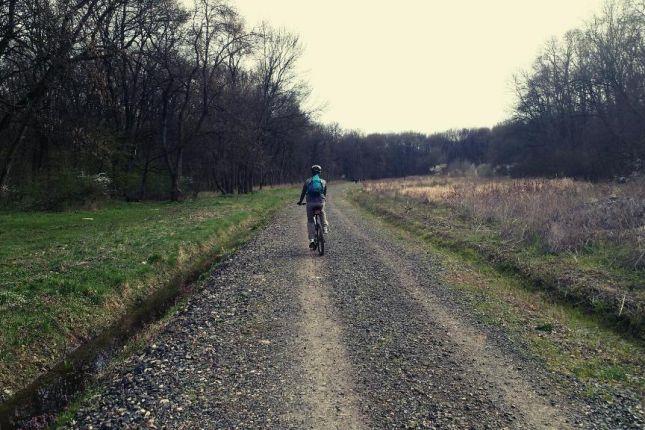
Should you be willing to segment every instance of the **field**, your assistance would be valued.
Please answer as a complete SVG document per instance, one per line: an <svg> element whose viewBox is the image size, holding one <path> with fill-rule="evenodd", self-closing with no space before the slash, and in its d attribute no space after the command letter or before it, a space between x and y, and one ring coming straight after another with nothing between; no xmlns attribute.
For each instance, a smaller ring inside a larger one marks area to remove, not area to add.
<svg viewBox="0 0 645 430"><path fill-rule="evenodd" d="M0 370L0 398L4 398L59 360L68 352L114 322L155 291L171 283L182 283L205 271L221 256L226 254L250 237L252 230L267 220L294 191L286 189L274 189L243 196L227 197L206 197L180 203L114 203L105 209L89 212L42 213L0 212Z"/></svg>
<svg viewBox="0 0 645 430"><path fill-rule="evenodd" d="M412 222L422 229L427 236L441 246L493 263L499 268L519 274L528 279L533 285L551 292L557 297L589 310L622 327L639 332L642 327L645 277L645 185L642 181L623 184L595 184L567 179L526 179L522 180L477 178L415 177L406 179L366 182L364 192L356 196L361 203L390 218Z"/></svg>
<svg viewBox="0 0 645 430"><path fill-rule="evenodd" d="M207 266L250 233L274 207L283 206L270 227L256 230L253 240L211 276L193 284L203 286L173 308L172 315L150 332L147 326L97 374L87 392L79 392L70 408L56 407L52 415L38 411L24 416L32 422L57 415L65 428L196 427L205 422L214 427L313 427L399 428L412 427L568 428L567 422L583 428L640 428L645 387L643 342L623 329L636 327L634 319L612 320L612 325L582 310L584 304L552 299L568 289L594 284L561 284L560 289L533 282L546 271L520 272L523 267L540 268L551 257L552 272L562 277L562 267L554 260L577 252L579 262L594 250L549 251L518 239L505 249L499 220L478 221L440 199L432 203L381 188L371 189L360 184L331 184L328 209L331 225L328 251L323 257L307 250L305 211L288 201L295 191L277 190L240 197L215 197L179 204L121 204L96 212L53 214L5 214L5 225L21 221L25 226L10 237L14 248L6 251L15 273L11 292L28 305L3 308L3 318L18 327L10 333L15 357L5 356L4 383L12 372L23 378L47 365L47 346L70 347L130 311L161 286L185 281L187 274L208 272ZM593 271L596 280L625 276L625 283L639 279L628 258L603 272ZM623 316L634 316L633 297L625 298ZM14 270L25 265L33 277ZM571 266L581 274L587 267ZM627 246L614 241L606 246Z"/></svg>
<svg viewBox="0 0 645 430"><path fill-rule="evenodd" d="M521 350L535 359L562 381L574 381L582 397L605 404L613 404L616 398L642 399L645 388L642 330L637 321L617 318L620 308L601 307L601 297L595 289L599 282L606 286L622 272L633 283L633 292L639 292L638 271L630 268L608 269L608 261L601 258L602 242L595 242L595 247L564 251L548 251L536 245L537 239L525 242L502 232L502 221L498 219L485 221L477 220L461 206L463 201L453 200L453 207L447 198L452 187L472 190L487 181L490 187L500 190L507 186L519 187L523 181L493 180L454 178L416 178L403 180L368 182L352 194L352 199L368 217L379 221L382 229L395 232L404 243L419 244L423 250L418 253L432 256L437 270L437 287L446 286L461 298L472 318L484 325L498 328ZM569 260L570 256L578 254L575 260ZM597 255L595 260L590 257L595 251Z"/></svg>

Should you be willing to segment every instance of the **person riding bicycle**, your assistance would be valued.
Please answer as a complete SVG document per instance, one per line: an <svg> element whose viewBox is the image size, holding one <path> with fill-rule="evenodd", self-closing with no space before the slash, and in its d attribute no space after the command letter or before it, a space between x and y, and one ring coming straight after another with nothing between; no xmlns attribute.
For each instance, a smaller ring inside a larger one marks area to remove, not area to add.
<svg viewBox="0 0 645 430"><path fill-rule="evenodd" d="M314 209L321 209L321 218L324 234L328 234L328 224L325 209L325 203L327 191L326 181L319 177L323 169L318 165L311 166L312 177L307 179L304 183L298 205L302 205L306 195L307 214L309 246L312 250L316 248L315 238Z"/></svg>

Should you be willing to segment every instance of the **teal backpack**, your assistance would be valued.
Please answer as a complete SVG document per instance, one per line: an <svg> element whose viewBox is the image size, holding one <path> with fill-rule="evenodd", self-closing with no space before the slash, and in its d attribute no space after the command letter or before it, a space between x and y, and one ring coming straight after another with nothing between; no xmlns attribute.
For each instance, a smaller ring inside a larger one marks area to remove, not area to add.
<svg viewBox="0 0 645 430"><path fill-rule="evenodd" d="M322 195L323 191L323 185L319 175L314 175L309 182L307 190L307 195L310 197L319 197Z"/></svg>

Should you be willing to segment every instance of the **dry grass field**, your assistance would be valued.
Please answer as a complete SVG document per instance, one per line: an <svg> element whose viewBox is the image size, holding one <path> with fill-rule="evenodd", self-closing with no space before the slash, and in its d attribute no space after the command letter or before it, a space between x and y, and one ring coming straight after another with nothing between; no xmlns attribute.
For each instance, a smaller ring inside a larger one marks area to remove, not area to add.
<svg viewBox="0 0 645 430"><path fill-rule="evenodd" d="M568 300L613 317L626 318L637 327L642 323L645 282L645 181L631 181L625 184L609 183L593 183L568 179L523 179L431 176L365 182L356 199L362 204L401 223L413 223L418 232L443 246L481 256L490 262L523 275L542 288L553 291Z"/></svg>
<svg viewBox="0 0 645 430"><path fill-rule="evenodd" d="M582 251L589 247L610 243L622 248L616 262L628 268L645 268L645 181L633 182L626 184L596 184L568 179L505 179L416 177L407 179L370 182L365 185L366 191L396 196L410 197L423 202L445 204L476 223L496 223L504 239L542 246L544 251L550 253Z"/></svg>

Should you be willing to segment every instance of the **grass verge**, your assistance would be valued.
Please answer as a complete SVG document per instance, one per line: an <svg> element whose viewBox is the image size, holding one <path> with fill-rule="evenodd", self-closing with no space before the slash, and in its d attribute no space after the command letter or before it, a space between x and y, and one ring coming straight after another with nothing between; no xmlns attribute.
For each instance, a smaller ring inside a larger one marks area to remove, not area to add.
<svg viewBox="0 0 645 430"><path fill-rule="evenodd" d="M531 280L491 263L471 247L459 248L456 241L447 244L445 237L437 237L425 221L433 215L431 210L426 210L424 223L415 218L417 213L409 209L409 203L388 197L370 195L362 191L354 191L349 197L369 216L373 216L404 240L419 244L441 260L443 270L437 272L442 283L459 292L479 320L489 325L501 327L523 349L544 363L549 370L563 376L562 381L572 378L584 384L583 394L609 402L617 393L630 396L636 403L645 396L645 346L642 340L614 330L598 315L590 314L567 302L556 301L549 291L537 289Z"/></svg>
<svg viewBox="0 0 645 430"><path fill-rule="evenodd" d="M73 424L76 415L83 404L95 398L100 398L101 394L101 382L108 378L125 362L131 357L143 352L148 345L152 344L153 340L166 328L176 314L183 308L187 301L187 297L184 297L166 311L160 319L146 326L126 342L122 347L110 360L106 367L98 374L94 375L92 379L84 389L75 394L67 406L56 415L50 427L51 429L68 428ZM195 282L196 286L201 287L205 281L203 278Z"/></svg>
<svg viewBox="0 0 645 430"><path fill-rule="evenodd" d="M558 299L595 314L618 331L642 338L643 333L645 293L645 271L613 267L607 261L606 255L612 253L613 247L597 245L583 253L571 253L549 254L534 246L503 239L495 223L479 223L460 214L455 208L436 202L427 202L405 197L359 191L354 194L354 200L371 211L391 221L413 226L436 245L459 254L468 259L480 259L507 273L519 275L535 287L547 291Z"/></svg>
<svg viewBox="0 0 645 430"><path fill-rule="evenodd" d="M73 349L95 336L160 289L184 283L210 267L214 259L229 252L251 237L253 230L269 219L294 193L289 189L274 189L241 196L217 196L179 203L116 203L107 208L92 212L40 213L0 212L0 360L0 400L5 399L49 368Z"/></svg>

